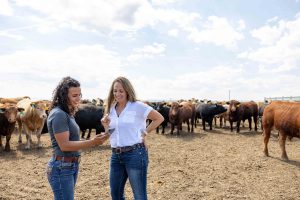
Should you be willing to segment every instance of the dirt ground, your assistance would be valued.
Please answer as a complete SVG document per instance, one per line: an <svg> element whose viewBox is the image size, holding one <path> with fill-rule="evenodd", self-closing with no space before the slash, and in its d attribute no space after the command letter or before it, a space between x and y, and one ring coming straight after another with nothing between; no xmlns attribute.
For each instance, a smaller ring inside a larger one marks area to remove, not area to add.
<svg viewBox="0 0 300 200"><path fill-rule="evenodd" d="M222 129L216 128L212 131L202 131L198 126L193 133L187 133L184 125L182 134L178 136L157 134L153 132L148 136L149 156L148 187L148 199L159 200L222 199L285 200L293 200L300 199L300 140L294 137L292 141L287 141L286 147L290 162L280 160L281 151L275 133L271 138L269 144L269 152L271 157L263 157L263 144L261 132L249 132L247 128L243 128L240 134L231 133L228 128ZM37 149L36 137L33 137L34 145L32 150L24 150L25 136L23 136L23 144L18 144L16 134L14 134L11 142L12 152L0 152L0 199L24 199L28 200L37 199L47 200L53 198L51 190L45 175L46 164L51 155L51 148L48 134L42 135L43 149ZM109 172L110 148L108 144L83 151L81 160L80 169L75 195L75 199L85 199L89 200L100 199L106 200L110 199L109 186ZM126 189L126 199L133 199L131 190L128 183Z"/></svg>

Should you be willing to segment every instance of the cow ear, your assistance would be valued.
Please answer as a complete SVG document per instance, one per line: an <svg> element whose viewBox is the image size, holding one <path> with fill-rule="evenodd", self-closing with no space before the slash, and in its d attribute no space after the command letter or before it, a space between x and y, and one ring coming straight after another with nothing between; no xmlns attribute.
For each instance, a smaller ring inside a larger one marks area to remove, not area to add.
<svg viewBox="0 0 300 200"><path fill-rule="evenodd" d="M17 108L18 112L22 112L26 109L23 108Z"/></svg>
<svg viewBox="0 0 300 200"><path fill-rule="evenodd" d="M32 108L36 108L36 104L34 103L32 103L30 104Z"/></svg>

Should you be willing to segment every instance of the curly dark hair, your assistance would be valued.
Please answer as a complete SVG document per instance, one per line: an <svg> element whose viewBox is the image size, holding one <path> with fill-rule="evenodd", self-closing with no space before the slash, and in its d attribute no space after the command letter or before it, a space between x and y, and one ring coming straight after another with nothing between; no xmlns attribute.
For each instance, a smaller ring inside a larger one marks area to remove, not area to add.
<svg viewBox="0 0 300 200"><path fill-rule="evenodd" d="M66 77L65 77L60 81L58 85L53 92L53 96L51 106L50 104L50 109L51 111L54 107L58 106L63 110L69 114L75 113L74 112L74 110L70 110L68 106L68 92L69 88L74 87L80 87L80 82L74 79L69 76L68 76Z"/></svg>

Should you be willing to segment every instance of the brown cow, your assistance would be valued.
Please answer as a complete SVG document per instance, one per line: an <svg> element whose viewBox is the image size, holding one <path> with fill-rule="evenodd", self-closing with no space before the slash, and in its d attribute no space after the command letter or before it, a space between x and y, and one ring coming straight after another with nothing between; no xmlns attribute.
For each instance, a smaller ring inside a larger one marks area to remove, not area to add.
<svg viewBox="0 0 300 200"><path fill-rule="evenodd" d="M17 103L18 108L19 107L24 108L24 112L19 114L17 118L17 120L19 128L19 140L20 144L22 141L22 139L21 135L23 127L26 134L27 143L26 144L25 149L30 149L30 142L32 141L31 136L32 133L36 134L38 141L38 147L42 147L41 140L40 142L41 132L43 128L44 124L44 123L47 117L46 112L47 107L47 103L44 101L39 101L33 102L29 99L24 99Z"/></svg>
<svg viewBox="0 0 300 200"><path fill-rule="evenodd" d="M240 122L245 120L248 119L250 131L252 130L252 116L255 126L255 131L257 131L257 122L258 112L258 108L257 104L253 101L240 103L240 102L235 100L231 100L230 102L229 109L229 119L231 131L233 131L233 122L237 122L237 126L236 124L237 129L237 133L239 133L240 129Z"/></svg>
<svg viewBox="0 0 300 200"><path fill-rule="evenodd" d="M12 134L15 128L16 120L18 112L20 112L24 110L25 109L20 108L16 108L18 107L14 104L1 104L0 107L0 149L2 149L2 136L6 136L6 140L5 151L10 151L10 145L9 143L11 138L11 134Z"/></svg>
<svg viewBox="0 0 300 200"><path fill-rule="evenodd" d="M282 152L281 158L284 160L288 160L288 158L285 147L286 136L292 137L296 137L300 138L300 103L290 102L273 102L265 107L263 114L263 119L264 139L264 154L269 157L268 148L268 143L270 136L272 128L275 127L279 132L279 142Z"/></svg>
<svg viewBox="0 0 300 200"><path fill-rule="evenodd" d="M16 104L20 101L26 98L30 99L30 97L26 96L22 97L10 98L0 98L0 103L4 104L7 103Z"/></svg>
<svg viewBox="0 0 300 200"><path fill-rule="evenodd" d="M187 123L188 127L188 132L193 132L194 130L194 124L195 112L195 108L193 104L189 102L183 102L179 104L178 102L172 102L171 107L169 113L169 118L171 125L171 132L169 133L173 134L175 124L177 127L177 135L179 135L179 130L182 130L182 123L185 122ZM190 127L190 122L191 124L191 130Z"/></svg>

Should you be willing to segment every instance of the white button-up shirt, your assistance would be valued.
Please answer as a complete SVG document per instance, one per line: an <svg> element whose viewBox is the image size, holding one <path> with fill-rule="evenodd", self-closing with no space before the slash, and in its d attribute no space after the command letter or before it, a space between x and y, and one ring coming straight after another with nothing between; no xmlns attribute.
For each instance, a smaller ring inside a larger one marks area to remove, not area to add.
<svg viewBox="0 0 300 200"><path fill-rule="evenodd" d="M131 146L138 143L142 143L142 139L141 135L146 128L146 120L148 115L153 108L143 103L138 101L134 102L130 102L128 101L125 107L118 117L115 107L116 104L111 107L109 116L110 120L109 129L113 129L115 130L111 133L110 140L111 147L115 148L118 147Z"/></svg>

